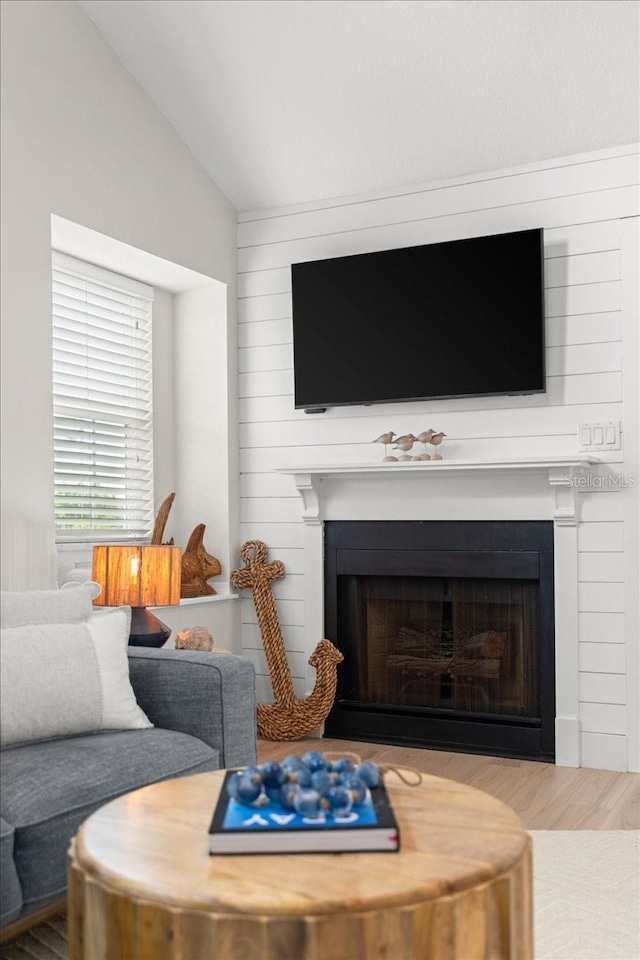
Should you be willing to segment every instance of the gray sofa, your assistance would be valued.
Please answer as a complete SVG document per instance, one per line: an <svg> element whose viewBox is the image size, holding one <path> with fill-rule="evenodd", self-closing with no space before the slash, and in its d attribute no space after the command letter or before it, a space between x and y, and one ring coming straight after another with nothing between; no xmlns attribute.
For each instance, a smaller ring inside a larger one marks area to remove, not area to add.
<svg viewBox="0 0 640 960"><path fill-rule="evenodd" d="M131 682L139 705L153 723L153 728L88 734L11 746L0 751L0 879L2 928L65 897L69 842L84 819L93 811L115 797L157 781L218 769L251 764L256 760L255 688L253 666L249 661L232 655L168 649L132 648L128 650Z"/></svg>

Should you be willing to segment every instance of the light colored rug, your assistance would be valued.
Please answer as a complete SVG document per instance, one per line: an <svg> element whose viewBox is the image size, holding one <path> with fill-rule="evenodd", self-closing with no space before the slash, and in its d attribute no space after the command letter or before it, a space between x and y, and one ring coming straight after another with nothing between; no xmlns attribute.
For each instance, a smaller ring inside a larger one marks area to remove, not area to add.
<svg viewBox="0 0 640 960"><path fill-rule="evenodd" d="M534 854L535 960L640 960L640 831L532 831ZM67 960L65 917L56 917L37 926L0 949L0 960Z"/></svg>
<svg viewBox="0 0 640 960"><path fill-rule="evenodd" d="M638 960L640 956L640 831L532 831L534 862L535 960Z"/></svg>

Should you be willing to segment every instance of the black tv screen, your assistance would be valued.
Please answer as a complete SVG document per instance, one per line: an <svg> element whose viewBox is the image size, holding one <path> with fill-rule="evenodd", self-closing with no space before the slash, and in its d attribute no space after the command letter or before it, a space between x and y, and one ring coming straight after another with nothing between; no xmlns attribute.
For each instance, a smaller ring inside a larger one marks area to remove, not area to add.
<svg viewBox="0 0 640 960"><path fill-rule="evenodd" d="M314 411L331 406L380 403L452 397L537 393L545 390L544 345L543 231L532 230L293 264L292 275L295 407Z"/></svg>

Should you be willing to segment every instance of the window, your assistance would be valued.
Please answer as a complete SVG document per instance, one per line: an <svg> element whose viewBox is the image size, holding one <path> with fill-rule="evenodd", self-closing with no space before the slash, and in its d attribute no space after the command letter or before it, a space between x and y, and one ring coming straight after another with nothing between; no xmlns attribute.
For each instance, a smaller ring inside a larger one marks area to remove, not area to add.
<svg viewBox="0 0 640 960"><path fill-rule="evenodd" d="M145 539L150 535L154 519L153 496L152 351L151 337L153 288L62 254L53 253L53 364L55 521L58 540L96 541Z"/></svg>

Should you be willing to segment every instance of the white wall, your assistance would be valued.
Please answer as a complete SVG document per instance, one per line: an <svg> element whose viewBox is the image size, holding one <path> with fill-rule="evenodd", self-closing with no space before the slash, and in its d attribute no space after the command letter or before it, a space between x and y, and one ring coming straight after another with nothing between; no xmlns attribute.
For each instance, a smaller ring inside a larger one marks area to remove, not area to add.
<svg viewBox="0 0 640 960"><path fill-rule="evenodd" d="M205 286L176 295L174 346L176 390L176 406L180 417L180 427L176 432L176 490L180 491L176 542L185 545L194 527L202 521L206 524L204 547L222 562L225 580L229 580L231 564L237 553L231 554L227 519L229 514L229 492L219 482L226 475L228 446L226 412L229 387L227 376L227 329L213 326L209 318L225 311L225 289ZM225 417L218 422L218 414L224 410ZM237 487L237 473L233 479ZM189 415L180 415L181 409Z"/></svg>
<svg viewBox="0 0 640 960"><path fill-rule="evenodd" d="M275 589L298 695L304 693L305 661L319 638L305 632L304 529L292 477L274 474L274 467L374 462L383 455L370 441L385 430L417 433L430 426L447 432L445 456L465 458L577 451L577 422L620 419L632 429L623 434L623 453L607 455L619 471L638 470L637 403L638 364L630 333L638 319L630 292L638 268L629 248L628 217L638 217L638 148L629 147L497 172L483 177L397 190L392 195L340 199L296 208L242 214L239 229L239 321L241 516L242 540L261 538L286 565L288 575ZM294 411L290 263L543 226L545 231L547 394L534 397L439 401L330 409L326 414L310 416ZM578 535L580 592L580 706L582 763L587 766L637 769L637 648L638 642L637 577L638 532L634 516L637 488L584 495ZM251 599L242 599L243 645L259 671L259 696L269 697L268 677Z"/></svg>
<svg viewBox="0 0 640 960"><path fill-rule="evenodd" d="M176 295L156 286L154 290L152 342L154 437L154 464L153 471L155 499L160 501L172 491L176 491L176 438L174 354L175 304Z"/></svg>
<svg viewBox="0 0 640 960"><path fill-rule="evenodd" d="M234 209L112 51L74 0L6 0L2 5L2 481L3 568L19 570L23 588L47 585L52 578L52 425L51 402L51 215L61 217L228 285L227 327L232 346L235 342L236 216ZM231 458L232 471L228 482L227 539L237 547L236 492L237 433L233 390L228 437L219 455ZM232 350L227 379L234 385L236 357Z"/></svg>

